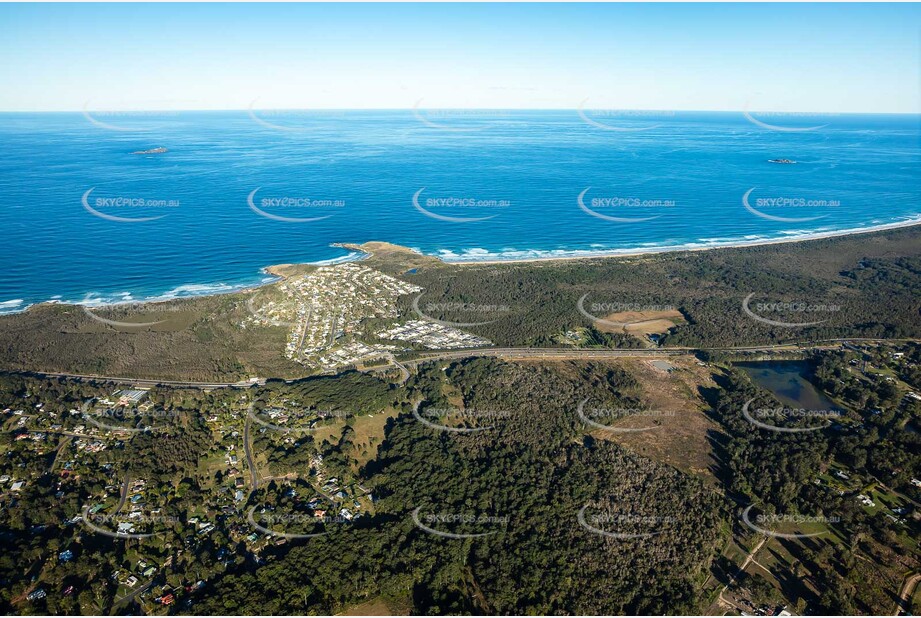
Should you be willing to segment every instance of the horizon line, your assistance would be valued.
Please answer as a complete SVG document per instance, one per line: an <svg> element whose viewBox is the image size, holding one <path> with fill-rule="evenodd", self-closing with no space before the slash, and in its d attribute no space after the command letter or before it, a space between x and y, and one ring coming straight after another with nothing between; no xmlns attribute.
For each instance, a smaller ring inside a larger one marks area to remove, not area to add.
<svg viewBox="0 0 921 618"><path fill-rule="evenodd" d="M424 112L429 111L484 111L507 112L538 112L545 111L574 112L587 111L681 113L780 114L825 115L829 116L846 115L900 115L904 116L921 115L921 110L904 112L888 111L811 111L798 110L794 111L761 109L762 110L740 109L675 109L653 108L575 107L413 107L314 107L308 108L282 107L204 108L167 109L115 109L109 108L52 110L48 109L30 110L0 110L0 114L37 114L74 113L78 114L91 113L179 113L202 112L252 112L265 111L284 112L288 111L301 112L363 112L386 111Z"/></svg>

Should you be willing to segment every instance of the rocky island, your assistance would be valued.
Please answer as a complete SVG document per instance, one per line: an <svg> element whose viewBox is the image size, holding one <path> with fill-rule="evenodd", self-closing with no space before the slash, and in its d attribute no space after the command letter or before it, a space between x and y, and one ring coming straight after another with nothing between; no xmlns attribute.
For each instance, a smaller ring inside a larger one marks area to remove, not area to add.
<svg viewBox="0 0 921 618"><path fill-rule="evenodd" d="M152 149L146 150L136 151L132 153L138 155L157 154L161 154L169 151L164 147L157 147Z"/></svg>
<svg viewBox="0 0 921 618"><path fill-rule="evenodd" d="M789 159L783 158L779 158L781 159L771 159L767 161L771 163L782 164L793 164L797 163L796 161Z"/></svg>

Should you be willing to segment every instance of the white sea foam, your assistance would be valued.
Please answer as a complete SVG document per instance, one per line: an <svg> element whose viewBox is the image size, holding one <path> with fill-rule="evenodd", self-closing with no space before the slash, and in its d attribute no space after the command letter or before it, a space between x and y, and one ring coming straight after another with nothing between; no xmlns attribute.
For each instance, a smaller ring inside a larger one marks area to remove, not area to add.
<svg viewBox="0 0 921 618"><path fill-rule="evenodd" d="M310 262L311 265L320 266L326 266L359 261L366 259L368 255L362 252L351 251L346 255L319 261Z"/></svg>
<svg viewBox="0 0 921 618"><path fill-rule="evenodd" d="M10 313L14 313L23 310L24 299L15 299L11 300L5 301L0 302L0 314Z"/></svg>
<svg viewBox="0 0 921 618"><path fill-rule="evenodd" d="M724 237L704 238L689 242L679 242L671 241L639 243L637 247L601 249L558 249L552 250L504 248L498 251L489 251L480 247L463 249L458 251L443 249L437 251L433 254L447 263L539 260L547 260L565 258L584 258L692 250L726 247L742 247L777 242L784 242L828 238L862 232L882 231L921 223L921 214L895 222L836 230L831 228L784 230L777 232L777 236L749 235L738 238Z"/></svg>
<svg viewBox="0 0 921 618"><path fill-rule="evenodd" d="M796 229L779 231L774 236L748 235L738 238L712 237L690 242L682 242L668 239L657 242L643 242L631 247L609 248L594 242L589 249L521 249L506 247L498 251L477 247L456 250L440 249L428 254L450 263L547 260L566 258L585 258L707 249L721 247L741 247L776 242L787 242L834 237L860 232L870 232L921 224L921 215L905 216L898 221L877 225L868 225L839 230L824 228L810 230ZM136 298L134 292L128 291L114 293L108 296L91 291L79 300L63 300L59 294L44 302L81 305L91 307L148 302L166 301L182 298L229 293L277 281L278 277L266 274L260 281L233 285L225 283L189 284L178 286L160 295ZM0 301L0 315L24 311L34 304L23 299ZM366 253L351 251L347 255L311 263L317 265L329 265L359 260L367 257ZM419 247L411 247L412 252L426 254Z"/></svg>

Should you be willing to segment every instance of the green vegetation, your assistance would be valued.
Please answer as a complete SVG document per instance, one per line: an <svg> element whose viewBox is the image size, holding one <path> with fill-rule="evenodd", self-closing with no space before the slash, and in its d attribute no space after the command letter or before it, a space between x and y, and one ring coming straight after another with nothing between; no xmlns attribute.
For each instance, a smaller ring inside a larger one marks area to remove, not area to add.
<svg viewBox="0 0 921 618"><path fill-rule="evenodd" d="M567 332L590 326L580 346L638 347L638 337L620 332L602 332L577 310L577 303L585 294L587 306L674 307L685 317L659 341L664 346L716 347L765 344L846 337L921 338L921 242L921 229L915 227L847 237L765 246L663 254L639 257L496 265L452 266L388 245L374 244L367 265L425 288L423 302L438 305L428 313L434 318L465 323L488 322L465 329L500 346L562 346ZM161 322L153 326L117 327L94 320L78 307L51 305L0 318L0 368L170 379L235 381L255 375L288 378L304 376L307 369L284 358L287 327L246 325L252 292L95 310L103 318L128 322ZM790 302L836 306L840 309L814 315L766 314L770 318L795 322L820 321L815 327L775 328L744 315L741 302L753 292L752 304ZM402 296L398 302L404 318L416 318L411 296ZM610 310L591 314L601 318Z"/></svg>
<svg viewBox="0 0 921 618"><path fill-rule="evenodd" d="M787 516L793 525L765 526L781 533L819 534L805 539L769 539L768 553L780 575L775 587L801 611L806 607L819 614L877 614L892 611L892 597L905 573L921 566L918 514L919 488L910 482L921 468L921 438L917 430L921 405L907 395L908 389L893 382L866 380L858 369L866 356L869 368L887 364L898 369L914 357L916 345L896 348L886 346L862 351L829 351L816 355L815 383L838 401L845 414L825 429L796 433L776 432L755 426L742 415L743 405L753 400L751 408L784 409L770 394L754 386L742 372L731 368L719 382L720 386L712 395L713 413L727 433L721 447L722 473L728 488L741 505L755 504L759 513ZM737 586L746 598L763 603L765 589L764 571L752 570ZM817 426L816 419L804 419L791 412L786 418L773 418L769 423L787 428ZM750 537L753 530L740 526L739 534ZM859 496L867 496L873 504L864 504Z"/></svg>
<svg viewBox="0 0 921 618"><path fill-rule="evenodd" d="M233 382L253 375L272 376L265 384L208 389L158 387L128 396L119 385L16 373L0 374L0 540L0 609L9 614L329 614L365 608L423 614L696 614L787 607L795 613L889 614L904 576L920 568L921 348L919 337L921 246L916 228L856 237L740 249L604 260L457 267L381 245L368 266L402 277L411 263L413 279L437 305L432 318L483 323L468 329L503 346L654 347L656 343L585 318L576 307L580 297L604 305L596 314L681 312L659 344L711 348L848 337L842 345L783 350L810 363L809 379L842 413L826 422L790 410L731 363L738 351L676 356L663 369L642 358L602 361L476 360L420 363L397 382L398 372L302 376L302 368L283 359L284 327L244 327L247 293L106 310L105 317L138 323L171 316L155 326L116 327L94 320L77 307L48 306L0 320L4 367ZM846 309L821 315L821 324L800 328L773 327L744 315L742 300L751 292L766 300L841 304ZM767 423L800 432L773 431L747 419L744 410L778 410ZM464 316L469 307L503 307L498 316ZM747 525L741 515L748 507L764 531L797 536L772 536ZM648 426L626 417L655 409ZM402 297L403 313L413 316L412 297ZM619 434L604 425L642 430Z"/></svg>
<svg viewBox="0 0 921 618"><path fill-rule="evenodd" d="M403 389L361 374L210 392L155 389L148 399L171 413L156 432L128 434L98 430L92 439L75 438L58 456L67 475L48 472L48 455L60 432L90 433L81 416L68 414L87 397L105 397L106 389L85 384L8 376L0 382L9 401L36 403L55 396L61 417L30 418L17 428L21 415L8 414L3 472L29 481L19 494L5 494L8 506L2 514L8 550L0 564L6 612L114 612L141 602L140 611L161 613L167 609L154 601L173 594L178 609L203 613L329 613L378 598L415 612L682 613L699 611L701 586L725 528L719 523L729 515L723 498L696 478L643 458L611 442L592 440L575 409L585 396L610 407L635 407L637 382L619 367L605 364L519 365L479 360L448 366L426 365ZM256 432L253 445L260 477L285 470L294 476L264 481L252 493L242 459L234 476L226 458L242 454L242 429L250 403L288 406L292 409L351 410L354 415L322 421L341 424L334 441L270 430ZM132 488L122 511L157 512L165 522L143 528L159 534L145 539L117 540L95 533L75 518L84 506L97 505L113 530L126 477ZM437 430L414 419L412 408L420 400L428 407L460 404L472 417L444 421L455 427L486 427L475 413L493 410L487 430L464 434ZM352 426L389 408L402 411L387 422L376 455L368 460ZM258 532L245 519L251 506L255 520L280 533L329 533L308 539L281 539ZM583 506L593 527L617 533L656 534L630 540L608 538L579 524ZM414 510L427 527L454 534L494 533L477 538L451 539L428 533L414 523ZM317 512L337 513L342 507L360 516L312 525ZM45 434L41 442L14 439L36 424ZM150 581L150 592L120 604L118 600ZM108 447L93 454L77 447L94 439ZM158 566L147 577L137 570L137 559ZM24 597L41 588L48 596L30 601ZM74 558L62 563L57 556L66 547ZM32 469L14 469L17 461L32 461ZM233 498L244 476L243 501Z"/></svg>

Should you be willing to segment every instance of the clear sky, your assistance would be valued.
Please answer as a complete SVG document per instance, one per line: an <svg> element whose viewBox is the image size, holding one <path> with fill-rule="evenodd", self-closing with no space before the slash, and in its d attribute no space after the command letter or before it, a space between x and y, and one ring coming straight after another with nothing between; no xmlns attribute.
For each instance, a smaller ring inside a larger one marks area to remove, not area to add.
<svg viewBox="0 0 921 618"><path fill-rule="evenodd" d="M686 110L750 110L841 112L921 112L921 4L652 4L638 5L564 4L340 4L336 5L250 4L0 4L0 111L184 109L349 108L577 108L584 100L586 108Z"/></svg>

